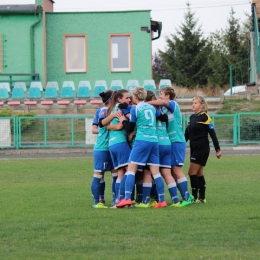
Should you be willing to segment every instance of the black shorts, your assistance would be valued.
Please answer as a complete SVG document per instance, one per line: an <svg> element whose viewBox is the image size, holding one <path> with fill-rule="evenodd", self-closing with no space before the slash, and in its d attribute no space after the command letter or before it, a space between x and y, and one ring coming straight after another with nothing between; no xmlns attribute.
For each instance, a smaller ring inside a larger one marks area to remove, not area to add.
<svg viewBox="0 0 260 260"><path fill-rule="evenodd" d="M190 142L190 162L201 165L201 166L205 166L210 152L209 141L209 140L205 138Z"/></svg>

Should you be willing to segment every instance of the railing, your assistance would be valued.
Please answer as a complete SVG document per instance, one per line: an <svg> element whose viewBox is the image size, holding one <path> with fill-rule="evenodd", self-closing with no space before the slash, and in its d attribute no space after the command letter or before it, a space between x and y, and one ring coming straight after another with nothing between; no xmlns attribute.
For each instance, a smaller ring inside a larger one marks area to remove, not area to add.
<svg viewBox="0 0 260 260"><path fill-rule="evenodd" d="M93 115L86 115L84 116L50 116L20 117L0 117L0 148L10 148L18 150L22 148L77 148L81 147L88 148L93 148L97 136L92 134L92 125ZM226 114L217 114L211 115L217 136L221 147L226 146L236 146L242 144L260 144L260 112L250 113ZM185 129L188 123L189 116L183 116L183 129Z"/></svg>

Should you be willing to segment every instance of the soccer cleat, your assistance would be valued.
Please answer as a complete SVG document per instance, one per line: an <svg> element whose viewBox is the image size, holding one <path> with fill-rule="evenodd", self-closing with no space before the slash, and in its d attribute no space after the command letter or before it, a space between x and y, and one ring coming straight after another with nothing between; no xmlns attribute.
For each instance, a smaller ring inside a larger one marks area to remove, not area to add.
<svg viewBox="0 0 260 260"><path fill-rule="evenodd" d="M183 200L181 203L181 207L184 207L189 205L193 202L192 201L188 200Z"/></svg>
<svg viewBox="0 0 260 260"><path fill-rule="evenodd" d="M196 203L204 203L205 204L206 203L206 199L198 199L197 198Z"/></svg>
<svg viewBox="0 0 260 260"><path fill-rule="evenodd" d="M194 201L194 196L191 194L189 194L188 202L189 200L192 204L192 201Z"/></svg>
<svg viewBox="0 0 260 260"><path fill-rule="evenodd" d="M181 203L179 201L178 203L174 203L169 206L170 207L183 207Z"/></svg>
<svg viewBox="0 0 260 260"><path fill-rule="evenodd" d="M130 201L133 203L128 207L135 207L136 203L136 201L134 200Z"/></svg>
<svg viewBox="0 0 260 260"><path fill-rule="evenodd" d="M94 205L93 204L93 208L108 208L108 206L106 206L102 203L100 202L98 203Z"/></svg>
<svg viewBox="0 0 260 260"><path fill-rule="evenodd" d="M125 200L127 199L122 199L122 201L121 199L117 205L116 203L116 207L119 208L121 208L126 206L130 206L132 204L132 200L131 199Z"/></svg>
<svg viewBox="0 0 260 260"><path fill-rule="evenodd" d="M138 203L140 204L136 204L135 207L138 208L150 208L151 207L149 203L146 204L142 203Z"/></svg>
<svg viewBox="0 0 260 260"><path fill-rule="evenodd" d="M155 199L151 198L149 202L150 207L155 207L157 205L157 201Z"/></svg>
<svg viewBox="0 0 260 260"><path fill-rule="evenodd" d="M113 205L109 208L113 209L116 209L116 207L117 209L116 204Z"/></svg>
<svg viewBox="0 0 260 260"><path fill-rule="evenodd" d="M162 201L164 202L159 202L153 207L156 208L160 208L167 207L167 205L166 201Z"/></svg>

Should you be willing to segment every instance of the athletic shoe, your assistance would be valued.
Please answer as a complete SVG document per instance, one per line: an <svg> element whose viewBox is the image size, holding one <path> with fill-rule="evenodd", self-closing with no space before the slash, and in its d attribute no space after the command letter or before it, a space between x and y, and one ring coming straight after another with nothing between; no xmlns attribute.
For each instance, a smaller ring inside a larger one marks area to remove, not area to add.
<svg viewBox="0 0 260 260"><path fill-rule="evenodd" d="M150 197L149 206L153 208L154 207L157 205L157 201L155 199L151 198Z"/></svg>
<svg viewBox="0 0 260 260"><path fill-rule="evenodd" d="M153 207L156 208L160 208L167 207L167 205L166 201L162 201L164 202L159 202Z"/></svg>
<svg viewBox="0 0 260 260"><path fill-rule="evenodd" d="M108 206L106 206L102 203L100 202L98 203L94 205L93 204L93 208L108 208Z"/></svg>
<svg viewBox="0 0 260 260"><path fill-rule="evenodd" d="M182 202L177 202L179 203L174 203L169 206L170 207L183 207L181 203Z"/></svg>
<svg viewBox="0 0 260 260"><path fill-rule="evenodd" d="M181 207L187 206L191 204L193 202L189 200L183 200L181 203Z"/></svg>
<svg viewBox="0 0 260 260"><path fill-rule="evenodd" d="M133 203L128 207L135 207L136 203L136 201L134 200L130 201ZM127 206L126 205L126 207L127 207Z"/></svg>
<svg viewBox="0 0 260 260"><path fill-rule="evenodd" d="M206 203L206 199L198 199L197 198L196 203Z"/></svg>
<svg viewBox="0 0 260 260"><path fill-rule="evenodd" d="M113 205L109 208L113 209L116 209L116 207L117 209L116 204Z"/></svg>
<svg viewBox="0 0 260 260"><path fill-rule="evenodd" d="M105 199L99 199L99 202L105 204Z"/></svg>
<svg viewBox="0 0 260 260"><path fill-rule="evenodd" d="M116 203L116 207L119 208L121 208L126 206L130 206L132 204L132 200L131 199L125 200L127 199L122 199L122 201L121 199L117 205Z"/></svg>
<svg viewBox="0 0 260 260"><path fill-rule="evenodd" d="M138 208L150 208L150 207L149 203L146 204L142 203L138 203L140 204L136 204L135 207Z"/></svg>
<svg viewBox="0 0 260 260"><path fill-rule="evenodd" d="M194 201L194 196L191 194L189 194L188 202L189 200L192 204L192 201Z"/></svg>

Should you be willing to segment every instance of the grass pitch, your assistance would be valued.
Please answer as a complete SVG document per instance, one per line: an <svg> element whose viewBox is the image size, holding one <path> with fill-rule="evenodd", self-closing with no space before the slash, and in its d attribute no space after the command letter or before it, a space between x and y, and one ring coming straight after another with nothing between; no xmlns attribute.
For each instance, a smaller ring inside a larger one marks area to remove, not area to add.
<svg viewBox="0 0 260 260"><path fill-rule="evenodd" d="M148 209L131 208L127 209L91 209L92 199L90 189L90 185L92 177L93 158L39 159L1 159L0 182L0 259L125 259L185 259L260 259L260 238L259 175L260 164L258 155L242 156L224 156L219 160L211 156L205 169L207 185L207 204L197 204L182 208ZM110 173L106 173L106 194L107 204L111 204ZM170 205L170 198L166 189L166 199ZM188 159L183 170L187 173Z"/></svg>

